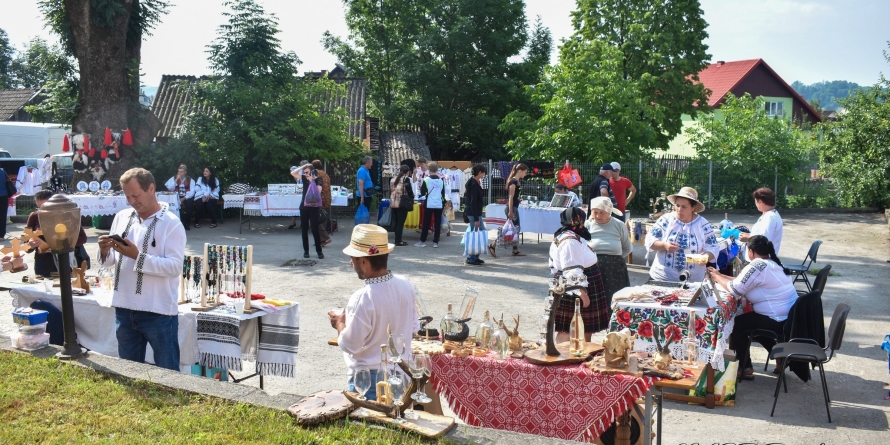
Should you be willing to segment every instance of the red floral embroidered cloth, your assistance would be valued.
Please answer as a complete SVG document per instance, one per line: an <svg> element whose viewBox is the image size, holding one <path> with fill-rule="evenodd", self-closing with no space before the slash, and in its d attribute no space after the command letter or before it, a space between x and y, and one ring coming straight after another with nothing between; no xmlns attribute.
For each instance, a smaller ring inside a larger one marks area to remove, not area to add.
<svg viewBox="0 0 890 445"><path fill-rule="evenodd" d="M456 357L448 354L432 355L432 382L437 392L444 397L459 418L471 425L578 441L592 442L608 428L616 417L626 412L637 398L643 397L652 384L651 378L620 375L603 375L592 372L582 365L538 366L519 359L497 360L491 357Z"/></svg>

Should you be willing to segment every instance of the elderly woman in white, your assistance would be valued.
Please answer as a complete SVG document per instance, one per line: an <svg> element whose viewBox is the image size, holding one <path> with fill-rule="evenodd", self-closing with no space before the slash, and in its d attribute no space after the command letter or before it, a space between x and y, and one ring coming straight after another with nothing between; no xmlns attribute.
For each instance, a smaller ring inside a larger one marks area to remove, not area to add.
<svg viewBox="0 0 890 445"><path fill-rule="evenodd" d="M696 190L690 187L684 187L676 194L667 197L674 206L674 212L667 213L660 217L646 235L645 244L648 251L655 251L656 255L650 270L650 279L658 281L679 281L681 272L687 269L690 273L688 280L693 281L703 281L707 266L686 261L688 254L706 254L710 263L714 263L719 252L719 246L711 224L699 214L706 208L699 200Z"/></svg>

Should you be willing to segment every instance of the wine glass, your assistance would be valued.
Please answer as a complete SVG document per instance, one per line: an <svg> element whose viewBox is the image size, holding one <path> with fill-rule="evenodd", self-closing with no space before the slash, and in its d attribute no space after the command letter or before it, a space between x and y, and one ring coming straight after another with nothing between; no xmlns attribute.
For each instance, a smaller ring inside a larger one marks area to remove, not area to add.
<svg viewBox="0 0 890 445"><path fill-rule="evenodd" d="M423 391L423 388L420 384L419 379L423 377L428 371L430 364L429 356L423 352L418 352L413 354L412 359L412 363L409 364L409 369L417 385L416 392L412 394L411 398L421 404L428 403L432 401Z"/></svg>
<svg viewBox="0 0 890 445"><path fill-rule="evenodd" d="M403 404L402 400L401 400L406 388L405 380L399 377L398 379L398 383L394 383L390 381L392 395L393 397L393 404L396 408L396 414L394 418L395 423L400 424L406 422L405 418L402 417L399 409ZM397 371L394 375L398 375Z"/></svg>
<svg viewBox="0 0 890 445"><path fill-rule="evenodd" d="M390 363L395 364L402 362L402 355L405 350L405 341L403 335L399 334L391 334L389 338L387 351L388 359Z"/></svg>
<svg viewBox="0 0 890 445"><path fill-rule="evenodd" d="M359 400L366 400L365 395L371 386L371 377L369 369L362 369L357 371L354 377L354 386L356 391L359 395Z"/></svg>

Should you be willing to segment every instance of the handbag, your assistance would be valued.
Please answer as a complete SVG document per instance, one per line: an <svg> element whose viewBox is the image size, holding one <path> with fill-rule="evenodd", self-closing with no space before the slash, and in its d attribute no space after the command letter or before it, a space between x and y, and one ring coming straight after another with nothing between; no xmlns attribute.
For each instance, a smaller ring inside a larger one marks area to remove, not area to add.
<svg viewBox="0 0 890 445"><path fill-rule="evenodd" d="M485 253L488 243L488 234L486 230L474 230L471 225L467 230L463 239L464 249L464 256L477 256Z"/></svg>
<svg viewBox="0 0 890 445"><path fill-rule="evenodd" d="M381 217L377 220L377 225L385 228L390 226L392 221L392 207L385 209Z"/></svg>
<svg viewBox="0 0 890 445"><path fill-rule="evenodd" d="M368 208L363 204L359 204L354 219L354 224L357 225L362 224L366 224L370 223L370 214Z"/></svg>
<svg viewBox="0 0 890 445"><path fill-rule="evenodd" d="M582 183L582 179L580 174L577 169L572 169L571 165L567 161L563 168L559 171L558 176L558 182L563 184L569 188L574 188Z"/></svg>
<svg viewBox="0 0 890 445"><path fill-rule="evenodd" d="M395 178L391 181L390 208L401 208L401 202L404 190L403 186L397 186L395 183Z"/></svg>
<svg viewBox="0 0 890 445"><path fill-rule="evenodd" d="M319 208L322 206L322 200L319 188L315 181L313 180L309 182L304 199L304 207L308 207Z"/></svg>

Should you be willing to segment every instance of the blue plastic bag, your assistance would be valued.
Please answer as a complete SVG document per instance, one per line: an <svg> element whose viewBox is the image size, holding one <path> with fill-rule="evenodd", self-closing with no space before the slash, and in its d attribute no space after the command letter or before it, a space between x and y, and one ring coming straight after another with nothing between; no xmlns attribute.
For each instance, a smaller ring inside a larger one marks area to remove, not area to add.
<svg viewBox="0 0 890 445"><path fill-rule="evenodd" d="M370 224L370 214L368 208L364 204L360 204L355 215L354 220L354 225L365 224Z"/></svg>

